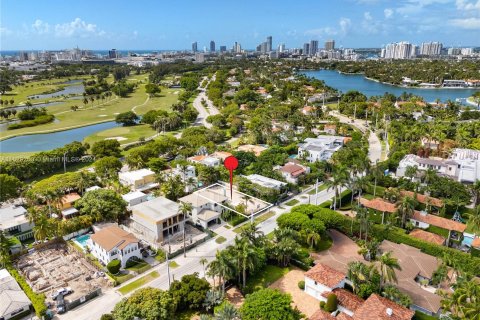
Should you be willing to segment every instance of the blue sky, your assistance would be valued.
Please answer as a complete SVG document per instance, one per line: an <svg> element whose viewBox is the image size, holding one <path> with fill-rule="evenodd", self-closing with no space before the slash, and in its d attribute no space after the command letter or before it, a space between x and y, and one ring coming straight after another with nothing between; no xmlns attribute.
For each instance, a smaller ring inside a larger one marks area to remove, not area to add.
<svg viewBox="0 0 480 320"><path fill-rule="evenodd" d="M298 47L311 39L318 39L323 47L323 41L331 38L336 40L337 46L350 47L379 47L389 42L404 41L419 43L426 41L440 41L449 46L480 46L480 0L400 0L396 1L374 0L318 0L304 1L264 0L223 1L204 0L162 1L142 0L132 1L88 0L76 1L54 0L1 0L0 5L0 50L57 49L76 47L95 49L190 49L192 41L198 41L199 48L207 47L210 40L215 40L217 46L224 45L231 47L234 41L240 42L244 48L253 48L267 36L272 35L275 48L279 43L285 43L287 48Z"/></svg>

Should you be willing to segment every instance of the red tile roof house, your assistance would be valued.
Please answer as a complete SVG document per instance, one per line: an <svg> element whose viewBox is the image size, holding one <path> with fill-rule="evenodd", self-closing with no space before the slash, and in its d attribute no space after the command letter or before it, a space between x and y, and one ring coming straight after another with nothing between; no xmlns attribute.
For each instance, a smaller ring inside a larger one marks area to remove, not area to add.
<svg viewBox="0 0 480 320"><path fill-rule="evenodd" d="M467 225L456 221L440 217L435 215L429 214L423 211L415 211L413 216L409 219L415 226L419 228L426 229L431 225L450 231L449 232L446 245L449 246L450 239L452 238L452 231L456 232L458 237L462 237Z"/></svg>
<svg viewBox="0 0 480 320"><path fill-rule="evenodd" d="M291 183L296 184L298 183L298 178L303 175L307 174L310 172L310 168L297 163L291 162L287 162L283 167L279 167L278 169L282 175L287 181Z"/></svg>
<svg viewBox="0 0 480 320"><path fill-rule="evenodd" d="M349 281L343 273L323 264L318 264L305 273L305 292L322 301L326 301L328 296L333 293L337 296L338 306L336 311L329 313L323 310L319 310L310 317L310 320L374 320L378 319L407 320L411 320L414 315L414 311L410 310L376 294L373 294L365 301L354 294L342 288Z"/></svg>

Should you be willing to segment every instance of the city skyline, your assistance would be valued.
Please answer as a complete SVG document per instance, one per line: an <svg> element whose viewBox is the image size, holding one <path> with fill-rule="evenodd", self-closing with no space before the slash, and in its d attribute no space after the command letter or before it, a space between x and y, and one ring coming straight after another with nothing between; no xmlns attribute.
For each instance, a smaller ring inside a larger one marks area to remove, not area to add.
<svg viewBox="0 0 480 320"><path fill-rule="evenodd" d="M181 9L172 3L165 3L157 10L145 10L145 8L157 8L157 3L148 0L138 7L110 1L73 3L31 2L2 1L2 11L0 31L1 39L1 50L54 50L77 46L94 50L117 48L123 50L138 49L188 50L193 42L198 42L199 48L208 47L212 39L217 46L224 45L230 49L235 42L241 43L243 48L253 49L269 36L273 37L272 50L282 43L288 48L301 48L305 43L315 40L322 44L329 39L336 39L336 47L358 48L363 47L383 47L388 43L404 41L415 43L434 41L443 42L445 47L474 46L480 45L477 40L480 29L480 0L409 0L396 2L377 0L342 0L335 4L298 1L293 4L279 3L246 3L242 6L214 1L199 3L187 1Z"/></svg>

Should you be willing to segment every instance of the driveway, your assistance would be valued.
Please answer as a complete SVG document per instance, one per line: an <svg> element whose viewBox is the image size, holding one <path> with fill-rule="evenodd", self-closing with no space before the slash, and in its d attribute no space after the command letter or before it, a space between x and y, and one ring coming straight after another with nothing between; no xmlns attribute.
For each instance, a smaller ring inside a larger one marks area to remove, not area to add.
<svg viewBox="0 0 480 320"><path fill-rule="evenodd" d="M306 293L298 287L298 282L304 280L304 275L305 271L296 268L293 269L284 276L273 283L269 288L277 289L283 292L291 295L293 302L298 309L308 318L314 314L319 308L319 301Z"/></svg>
<svg viewBox="0 0 480 320"><path fill-rule="evenodd" d="M315 263L324 263L337 270L345 273L348 269L348 263L354 261L360 261L365 262L362 256L357 253L359 249L360 249L356 243L345 235L335 230L329 230L329 234L333 241L332 246L327 250L317 253L312 253L312 257L315 261Z"/></svg>

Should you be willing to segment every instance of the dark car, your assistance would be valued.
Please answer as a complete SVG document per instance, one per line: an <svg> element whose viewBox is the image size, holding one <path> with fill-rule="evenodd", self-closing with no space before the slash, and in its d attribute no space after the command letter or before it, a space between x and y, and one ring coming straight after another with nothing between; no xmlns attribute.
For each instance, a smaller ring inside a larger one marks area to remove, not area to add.
<svg viewBox="0 0 480 320"><path fill-rule="evenodd" d="M59 314L62 314L66 312L66 306L63 294L59 294L56 299L57 301L56 309Z"/></svg>

